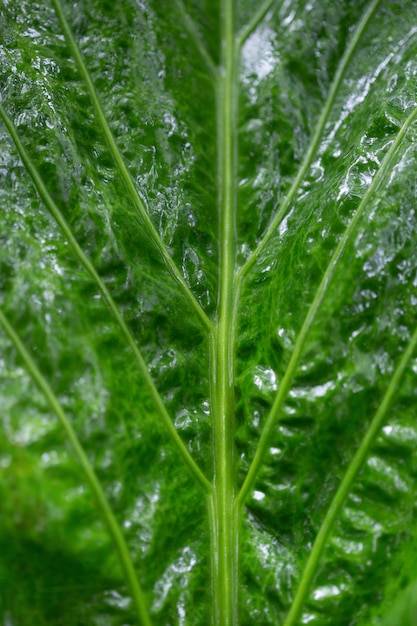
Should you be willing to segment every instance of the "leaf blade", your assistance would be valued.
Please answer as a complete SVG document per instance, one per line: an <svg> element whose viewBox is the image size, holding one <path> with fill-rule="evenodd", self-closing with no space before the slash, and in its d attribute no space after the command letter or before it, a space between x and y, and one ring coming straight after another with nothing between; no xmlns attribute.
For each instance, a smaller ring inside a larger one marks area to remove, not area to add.
<svg viewBox="0 0 417 626"><path fill-rule="evenodd" d="M206 493L211 493L211 486L189 453L174 427L163 402L153 381L140 351L135 341L109 291L92 264L81 248L73 235L69 226L56 204L53 200L23 145L10 119L2 107L0 107L0 114L8 130L42 200L52 215L81 263L99 289L108 308L129 347L133 353L139 369L149 389L160 416L165 426L189 470Z"/></svg>
<svg viewBox="0 0 417 626"><path fill-rule="evenodd" d="M296 341L292 355L281 386L277 394L263 430L254 459L251 464L247 475L238 496L238 506L242 505L255 481L268 447L268 442L282 406L288 393L291 382L300 359L305 340L326 294L328 287L334 276L339 263L357 224L367 206L368 201L383 179L393 166L396 153L409 129L417 117L417 108L414 108L405 121L385 157L367 192L364 196L341 238L330 260L304 321Z"/></svg>
<svg viewBox="0 0 417 626"><path fill-rule="evenodd" d="M64 30L67 41L81 73L84 79L96 113L99 123L110 149L116 165L138 212L152 241L155 245L168 269L183 291L192 308L207 331L212 332L212 323L208 318L185 281L181 273L175 264L165 244L158 233L149 217L143 202L136 189L132 177L125 164L104 114L103 109L88 71L64 13L60 0L52 0L55 10Z"/></svg>
<svg viewBox="0 0 417 626"><path fill-rule="evenodd" d="M145 626L151 625L144 594L134 569L129 550L118 523L113 513L98 479L78 438L69 420L52 390L19 338L15 330L10 324L4 313L0 309L0 323L23 360L28 371L33 380L45 396L51 409L57 416L72 446L96 500L110 535L118 552L123 571L130 588L140 622Z"/></svg>

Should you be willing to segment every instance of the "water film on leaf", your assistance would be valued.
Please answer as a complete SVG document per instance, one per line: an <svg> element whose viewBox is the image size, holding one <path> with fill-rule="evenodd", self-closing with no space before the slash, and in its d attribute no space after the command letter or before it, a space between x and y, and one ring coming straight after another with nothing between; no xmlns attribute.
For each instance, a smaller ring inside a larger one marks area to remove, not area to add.
<svg viewBox="0 0 417 626"><path fill-rule="evenodd" d="M414 1L194 0L46 1L4 0L0 12L0 410L0 614L6 626L297 626L411 626L416 622L413 592L417 578L416 476L417 268L416 246L417 30Z"/></svg>

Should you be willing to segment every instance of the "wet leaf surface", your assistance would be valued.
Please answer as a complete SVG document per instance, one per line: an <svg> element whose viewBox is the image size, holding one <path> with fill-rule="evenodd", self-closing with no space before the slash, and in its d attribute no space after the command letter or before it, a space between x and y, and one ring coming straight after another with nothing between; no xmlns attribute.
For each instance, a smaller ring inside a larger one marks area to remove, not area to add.
<svg viewBox="0 0 417 626"><path fill-rule="evenodd" d="M369 2L336 0L271 2L258 24L253 23L260 5L252 0L180 2L80 0L62 5L127 171L124 178L52 2L4 0L0 12L0 89L3 118L0 124L0 306L74 429L125 538L152 624L208 625L213 609L213 532L202 485L184 461L188 453L209 483L222 472L216 453L220 387L216 387L210 335L223 328L221 303L225 289L222 276L227 230L223 224L227 157L231 156L233 259L229 283L233 306L228 310L234 411L226 425L235 447L230 479L236 497L247 484L240 523L238 617L222 624L266 625L410 626L415 623L416 535L416 327L417 283L416 146L417 28L412 0L380 2L365 25ZM0 335L0 613L6 626L125 626L139 623L123 568L71 444L15 342L4 331ZM364 445L374 417L388 398L380 423L331 525L304 598L296 594L325 517L358 449ZM30 162L101 282L96 281L40 194L6 121L11 122ZM228 79L223 25L225 12L233 5L235 66ZM141 353L150 375L144 374L106 300L107 292ZM156 389L182 442L183 452L168 430L152 389ZM230 126L219 123L219 109L228 100L222 85L231 88ZM263 444L259 467L247 482ZM128 176L138 196L128 192ZM177 276L164 254L174 261Z"/></svg>

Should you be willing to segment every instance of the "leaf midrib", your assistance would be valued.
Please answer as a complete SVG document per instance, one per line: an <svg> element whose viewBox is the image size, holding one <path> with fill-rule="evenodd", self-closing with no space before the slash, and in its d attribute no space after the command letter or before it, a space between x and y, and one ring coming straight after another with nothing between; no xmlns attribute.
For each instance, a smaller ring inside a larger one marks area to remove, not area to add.
<svg viewBox="0 0 417 626"><path fill-rule="evenodd" d="M172 260L162 240L150 221L150 227L154 229L159 242L152 237L170 271L187 295L188 299L215 345L217 360L221 353L229 355L220 366L225 381L227 380L226 369L233 371L234 365L235 326L239 301L241 284L260 257L292 203L319 146L339 88L358 43L380 0L374 0L367 10L344 55L340 64L305 158L290 190L267 231L252 255L235 276L235 248L233 235L234 231L235 209L231 209L232 204L221 205L223 222L220 240L222 248L220 278L220 289L218 323L214 326L198 303L176 266L170 266L165 254ZM326 294L329 285L334 276L347 244L351 237L355 227L371 200L374 193L392 168L398 151L411 124L416 120L416 109L407 119L393 143L332 256L297 339L295 349L292 356L281 387L276 397L264 430L253 462L238 497L239 506L243 505L246 497L253 486L257 473L263 461L266 450L264 444L277 420L281 408L291 384L308 333ZM228 56L234 57L246 38L264 16L272 5L273 0L266 0L249 26L234 41ZM393 395L395 388L393 381L397 381L397 372L403 373L417 340L417 334L415 334L394 373L381 405L388 406L385 400L389 394ZM106 124L120 161L115 158L118 169L129 188L125 174L130 178L134 191L141 202L103 114L104 123L103 132L109 142L105 128ZM211 58L205 55L204 47L195 40L196 45L206 62L209 71L213 70ZM199 481L207 493L211 493L211 483L201 474ZM223 176L223 180L231 182L235 173L235 167L230 167ZM198 475L199 470L184 446L189 458L184 457L194 473ZM107 303L113 302L103 282L100 288ZM100 278L93 268L89 272L96 284L100 285ZM225 421L218 431L230 437L230 428L225 428ZM290 613L287 619L286 626L294 625L296 618ZM230 121L237 118L229 110L224 117ZM221 148L223 153L231 155L230 144ZM234 473L228 465L223 472L234 478ZM237 92L237 79L229 80L229 87L234 83L235 97ZM213 395L213 401L219 403L218 387ZM230 129L225 133L224 139L228 141L233 133ZM221 96L220 109L226 104L228 99ZM217 68L212 72L218 85L219 79ZM134 344L133 350L138 349L126 326L127 332ZM378 418L380 423L383 416L377 413L372 423ZM232 7L232 0L224 0L225 5ZM226 398L225 385L219 396ZM61 7L59 0L52 0L55 6ZM363 454L365 438L360 446ZM147 215L143 202L141 210ZM148 374L146 366L142 358L143 366ZM117 306L113 303L116 308L116 321L118 312ZM299 608L303 602L295 603ZM341 483L345 485L346 475ZM224 406L228 402L220 400ZM326 531L326 539L330 530ZM172 425L168 415L168 422Z"/></svg>
<svg viewBox="0 0 417 626"><path fill-rule="evenodd" d="M235 431L234 367L235 325L232 317L234 300L236 249L235 233L236 211L236 173L237 103L238 91L234 4L234 0L221 0L222 35L221 63L216 89L219 220L219 288L217 314L217 331L213 348L211 374L211 396L214 460L213 504L209 507L213 555L214 623L226 626L238 626L238 556L236 546L238 535L238 520L234 513L234 506L236 483L236 469L234 435Z"/></svg>

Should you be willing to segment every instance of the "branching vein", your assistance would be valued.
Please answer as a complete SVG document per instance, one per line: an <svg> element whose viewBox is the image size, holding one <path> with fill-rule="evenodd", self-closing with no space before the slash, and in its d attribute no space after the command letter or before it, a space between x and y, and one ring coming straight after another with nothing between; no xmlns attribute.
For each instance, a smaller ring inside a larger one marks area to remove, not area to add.
<svg viewBox="0 0 417 626"><path fill-rule="evenodd" d="M338 267L347 245L360 219L381 183L394 165L398 150L401 145L408 130L417 117L417 107L408 116L384 158L379 169L339 242L330 260L305 319L298 336L286 371L271 410L268 416L253 460L238 497L239 505L242 505L253 485L260 468L269 445L269 441L290 388L294 374L298 365L307 336L314 321Z"/></svg>
<svg viewBox="0 0 417 626"><path fill-rule="evenodd" d="M51 388L33 360L14 329L1 309L0 311L0 324L9 337L23 360L30 375L44 395L51 409L57 416L73 448L96 500L111 537L117 549L122 567L127 581L131 590L133 599L141 622L144 626L152 626L147 610L144 594L136 575L127 545L118 523L107 500L102 487L74 430L68 418Z"/></svg>
<svg viewBox="0 0 417 626"><path fill-rule="evenodd" d="M292 606L283 626L295 626L298 621L325 546L333 529L336 520L359 472L382 425L409 362L412 357L417 345L417 328L399 361L383 398L356 453L348 467L342 480L333 498L321 525L305 567Z"/></svg>
<svg viewBox="0 0 417 626"><path fill-rule="evenodd" d="M172 258L165 244L151 221L144 204L136 188L131 175L118 148L104 113L97 93L90 75L64 13L60 0L52 0L58 17L62 25L67 41L80 72L84 80L94 108L98 121L109 147L116 165L134 204L152 241L158 250L167 268L176 281L180 285L185 296L203 325L208 331L212 332L212 324L191 290Z"/></svg>
<svg viewBox="0 0 417 626"><path fill-rule="evenodd" d="M240 276L242 277L248 273L262 253L277 229L292 204L317 151L338 92L342 83L343 78L355 52L359 42L367 28L373 15L381 0L373 0L360 22L341 60L335 76L331 86L330 91L314 132L310 145L296 177L289 191L263 237L252 254L240 270Z"/></svg>
<svg viewBox="0 0 417 626"><path fill-rule="evenodd" d="M237 44L237 48L240 49L244 43L252 33L262 21L273 5L277 0L265 0L253 17L249 24L244 28L238 36Z"/></svg>
<svg viewBox="0 0 417 626"><path fill-rule="evenodd" d="M62 213L52 198L20 139L12 122L1 106L0 114L14 142L22 160L43 202L55 220L77 257L88 273L100 291L104 300L108 307L126 342L134 354L136 362L149 390L160 416L182 457L194 476L207 493L211 493L211 485L192 458L175 428L169 416L165 406L158 392L139 349L118 308L106 286L89 259L80 247Z"/></svg>

